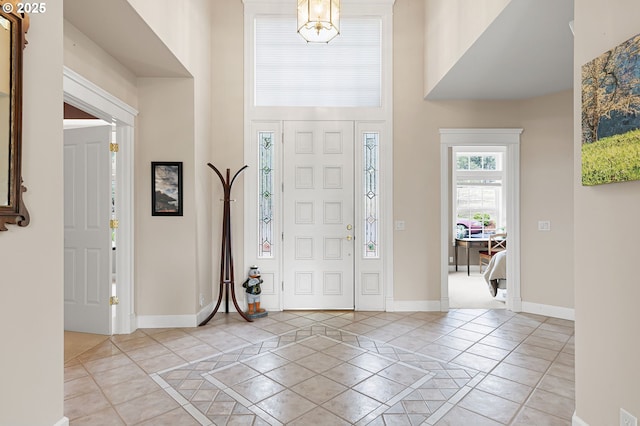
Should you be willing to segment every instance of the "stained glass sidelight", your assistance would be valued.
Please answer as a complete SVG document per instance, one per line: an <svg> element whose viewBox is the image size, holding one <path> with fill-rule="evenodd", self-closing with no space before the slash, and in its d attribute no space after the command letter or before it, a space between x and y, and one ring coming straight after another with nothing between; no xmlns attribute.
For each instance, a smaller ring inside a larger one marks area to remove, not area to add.
<svg viewBox="0 0 640 426"><path fill-rule="evenodd" d="M259 258L269 258L273 257L273 190L274 185L273 166L273 132L259 132L259 201Z"/></svg>
<svg viewBox="0 0 640 426"><path fill-rule="evenodd" d="M366 258L375 258L379 257L379 243L378 239L379 219L379 133L364 133L363 164L364 165L363 176L364 208L364 245L363 256Z"/></svg>

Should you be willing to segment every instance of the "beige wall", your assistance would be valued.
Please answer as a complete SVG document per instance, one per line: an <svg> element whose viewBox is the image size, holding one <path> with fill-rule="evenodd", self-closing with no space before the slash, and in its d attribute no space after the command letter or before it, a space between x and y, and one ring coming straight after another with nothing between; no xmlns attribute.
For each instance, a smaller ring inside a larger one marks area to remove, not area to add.
<svg viewBox="0 0 640 426"><path fill-rule="evenodd" d="M211 89L210 2L205 0L191 1L159 7L143 0L130 2L177 58L181 60L193 78L146 78L134 74L71 24L65 21L65 65L138 110L135 139L135 274L136 314L148 316L171 315L194 315L200 308L200 294L208 304L212 298L211 176L206 165L211 156ZM152 217L150 209L150 161L183 161L184 217Z"/></svg>
<svg viewBox="0 0 640 426"><path fill-rule="evenodd" d="M511 0L425 0L426 6L426 48L427 56L425 62L425 96L429 93L486 29L490 24L504 9ZM452 22L457 24L451 26Z"/></svg>
<svg viewBox="0 0 640 426"><path fill-rule="evenodd" d="M575 17L574 86L577 90L574 95L574 201L575 246L576 364L576 415L589 425L618 425L619 408L624 408L640 419L640 369L637 362L640 345L638 337L640 286L635 264L638 260L638 252L633 235L636 226L629 224L640 215L639 181L588 187L580 186L580 120L581 114L580 91L580 73L582 65L638 33L638 17L640 13L640 3L634 0L613 0L607 3L595 0L576 1Z"/></svg>
<svg viewBox="0 0 640 426"><path fill-rule="evenodd" d="M574 286L572 250L573 246L573 161L572 90L522 101L519 111L521 127L525 129L522 135L521 152L521 290L523 301L569 308L574 308ZM551 232L538 231L539 220L550 220Z"/></svg>
<svg viewBox="0 0 640 426"><path fill-rule="evenodd" d="M135 178L135 253L135 279L136 315L175 315L195 313L196 249L196 232L194 202L194 114L193 109L185 106L193 105L193 79L163 78L139 78L138 83L139 104L140 110L137 123L137 132ZM151 216L151 178L150 165L152 161L183 161L183 216Z"/></svg>
<svg viewBox="0 0 640 426"><path fill-rule="evenodd" d="M111 94L134 108L138 107L136 80L135 75L69 22L64 20L64 65L76 72Z"/></svg>
<svg viewBox="0 0 640 426"><path fill-rule="evenodd" d="M180 156L188 155L188 162L192 165L191 174L185 177L185 190L193 193L191 202L185 206L193 216L187 219L193 236L185 241L185 250L179 250L179 256L184 256L184 267L193 269L185 271L186 277L179 283L169 280L164 283L175 292L185 287L185 293L192 297L187 311L175 312L175 307L168 310L162 296L153 291L154 285L149 283L148 291L141 290L146 296L140 302L149 309L148 314L195 313L212 300L212 214L211 205L213 180L207 162L211 161L212 132L211 125L211 83L212 77L211 64L211 2L207 0L195 0L168 1L130 0L132 5L170 50L181 62L193 77L188 100L177 108L183 108L186 104L190 110L190 121L181 123L190 127L191 132L180 135L178 143L173 142L174 146L185 147ZM147 241L152 234L137 234L141 241ZM176 118L165 115L165 119L181 125L175 122ZM138 259L146 258L145 254L138 251ZM158 142L145 141L150 148ZM137 268L147 264L136 264ZM147 287L146 280L141 286Z"/></svg>
<svg viewBox="0 0 640 426"><path fill-rule="evenodd" d="M190 27L188 45L190 46L188 64L194 75L194 162L196 229L196 250L197 254L196 263L196 312L211 301L215 281L212 274L212 263L216 263L212 253L213 246L217 241L212 239L213 232L212 228L213 220L212 203L213 197L212 191L213 177L211 171L205 164L213 160L212 139L214 134L212 130L212 58L213 54L211 44L212 8L210 0L201 0L196 8L195 3L191 0Z"/></svg>
<svg viewBox="0 0 640 426"><path fill-rule="evenodd" d="M213 54L212 83L212 149L211 162L224 173L228 167L233 174L244 165L244 93L243 42L244 38L243 9L242 0L214 2L212 29L212 50ZM233 252L235 267L236 293L240 302L244 300L243 290L240 285L246 277L247 271L243 271L241 267L244 263L243 250L244 225L243 214L243 191L244 177L242 174L233 185L232 199L238 200L231 204L232 220ZM221 235L222 203L218 200L222 197L221 186L218 178L213 176L213 240L214 246L213 255L214 281L217 286L220 270L219 260Z"/></svg>
<svg viewBox="0 0 640 426"><path fill-rule="evenodd" d="M190 73L197 74L203 60L209 61L210 55L209 47L211 42L209 38L211 15L211 0L127 0L174 55Z"/></svg>
<svg viewBox="0 0 640 426"><path fill-rule="evenodd" d="M52 0L47 3L47 13L31 15L31 27L28 34L29 44L24 53L24 76L23 175L28 192L23 197L31 215L31 224L23 229L9 224L9 231L0 233L0 284L5 300L0 311L0 323L2 327L2 348L0 355L1 394L0 399L0 425L5 426L51 426L63 418L63 203L61 190L63 186L62 79L63 36L62 31L62 1Z"/></svg>
<svg viewBox="0 0 640 426"><path fill-rule="evenodd" d="M421 98L423 39L414 36L423 28L424 11L420 0L397 0L394 9L394 186L394 219L406 221L406 230L394 233L394 296L396 300L440 301L440 141L439 128L524 128L521 143L521 283L523 300L540 304L573 308L573 286L570 254L546 259L544 268L540 269L540 260L530 255L550 244L552 253L570 253L572 248L571 211L572 190L570 183L556 184L554 178L569 180L573 164L571 159L572 121L571 93L567 92L523 101L425 101ZM552 220L552 231L547 233L537 232L537 220ZM415 278L415 265L424 265L421 280ZM549 204L549 199L561 201Z"/></svg>
<svg viewBox="0 0 640 426"><path fill-rule="evenodd" d="M184 218L170 218L166 225L176 224L180 243L174 248L170 262L179 269L169 275L148 270L155 261L148 250L159 254L152 245L159 237L157 226L165 221L149 217L148 205L143 202L136 205L137 211L136 247L137 303L139 315L193 314L212 301L212 262L215 263L212 252L212 190L213 176L206 164L212 160L212 135L211 92L212 70L211 30L212 6L209 0L183 0L179 2L138 0L130 0L131 4L192 75L193 79L140 79L138 83L141 94L139 146L143 158L136 158L136 176L144 176L152 157L164 156L166 161L185 161L184 177L185 205ZM170 297L157 291L159 283L170 294L183 294L186 299L175 305ZM147 191L146 187L136 184L136 191ZM167 234L168 245L173 247L173 239ZM175 274L183 276L176 281ZM148 138L151 131L156 137Z"/></svg>

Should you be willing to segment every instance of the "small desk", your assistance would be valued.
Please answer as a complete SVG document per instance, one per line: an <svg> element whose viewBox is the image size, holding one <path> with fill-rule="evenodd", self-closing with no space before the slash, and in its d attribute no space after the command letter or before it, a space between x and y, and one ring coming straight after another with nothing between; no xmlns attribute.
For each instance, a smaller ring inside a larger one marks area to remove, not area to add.
<svg viewBox="0 0 640 426"><path fill-rule="evenodd" d="M483 248L487 248L489 239L485 234L481 234L477 237L465 238L455 238L455 270L458 271L458 247L463 247L466 249L467 271L468 275L470 275L469 252L469 248L474 247Z"/></svg>

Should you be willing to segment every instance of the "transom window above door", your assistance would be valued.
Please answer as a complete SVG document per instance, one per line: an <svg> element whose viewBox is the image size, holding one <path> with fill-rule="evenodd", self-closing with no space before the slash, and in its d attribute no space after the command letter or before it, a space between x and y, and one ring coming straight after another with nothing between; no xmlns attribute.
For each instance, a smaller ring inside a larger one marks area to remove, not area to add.
<svg viewBox="0 0 640 426"><path fill-rule="evenodd" d="M296 33L296 18L272 16L258 16L255 21L255 106L306 107L381 107L382 79L382 22L379 17L361 18L341 18L341 34L328 44L317 44L307 43Z"/></svg>

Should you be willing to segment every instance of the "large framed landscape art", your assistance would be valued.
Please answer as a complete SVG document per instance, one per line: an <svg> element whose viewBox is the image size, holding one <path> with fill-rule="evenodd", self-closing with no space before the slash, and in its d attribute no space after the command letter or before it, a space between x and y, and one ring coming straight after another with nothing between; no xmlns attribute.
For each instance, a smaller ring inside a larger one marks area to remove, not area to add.
<svg viewBox="0 0 640 426"><path fill-rule="evenodd" d="M582 66L582 184L588 186L636 180L640 180L640 33Z"/></svg>

